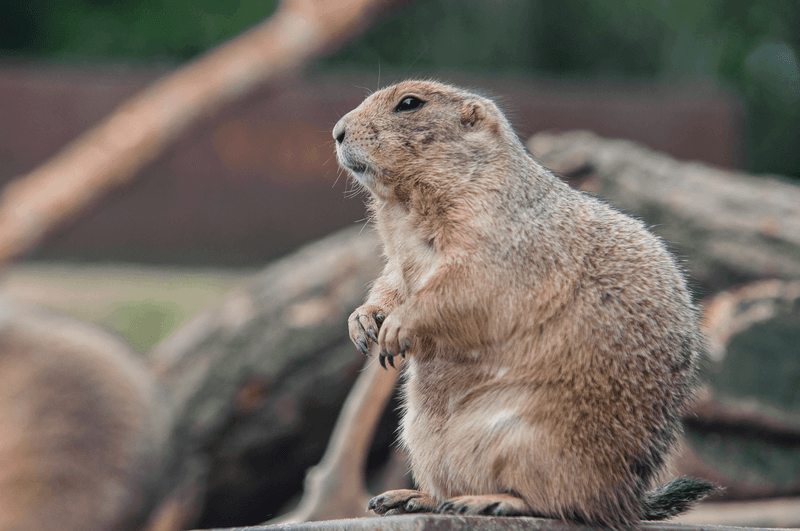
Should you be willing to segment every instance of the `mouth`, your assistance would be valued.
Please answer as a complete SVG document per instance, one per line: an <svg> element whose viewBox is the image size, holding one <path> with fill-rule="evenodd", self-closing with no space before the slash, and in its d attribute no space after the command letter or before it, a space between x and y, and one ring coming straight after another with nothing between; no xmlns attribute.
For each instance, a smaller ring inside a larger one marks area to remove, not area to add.
<svg viewBox="0 0 800 531"><path fill-rule="evenodd" d="M355 180L367 188L371 190L375 183L375 179L370 171L370 167L366 164L361 162L353 163L346 165L346 167Z"/></svg>
<svg viewBox="0 0 800 531"><path fill-rule="evenodd" d="M367 173L368 167L365 163L361 162L351 162L345 166L353 172L358 174L362 174Z"/></svg>
<svg viewBox="0 0 800 531"><path fill-rule="evenodd" d="M340 166L347 171L356 182L370 190L376 185L376 172L374 167L364 160L366 158L358 151L343 143L337 145L336 154Z"/></svg>
<svg viewBox="0 0 800 531"><path fill-rule="evenodd" d="M368 164L356 158L349 151L339 151L337 154L340 165L347 170L358 180L367 185L370 180L369 176L371 168Z"/></svg>

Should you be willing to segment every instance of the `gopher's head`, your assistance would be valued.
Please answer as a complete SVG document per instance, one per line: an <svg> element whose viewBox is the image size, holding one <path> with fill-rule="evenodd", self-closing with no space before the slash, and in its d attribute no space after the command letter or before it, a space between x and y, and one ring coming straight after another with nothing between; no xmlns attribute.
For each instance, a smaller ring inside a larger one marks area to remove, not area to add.
<svg viewBox="0 0 800 531"><path fill-rule="evenodd" d="M441 83L425 81L406 81L373 93L358 107L340 119L333 131L339 164L378 199L407 201L414 189L431 185L440 189L465 185L487 165L495 163L503 151L497 148L507 144L509 134L516 143L516 137L502 114L491 100Z"/></svg>

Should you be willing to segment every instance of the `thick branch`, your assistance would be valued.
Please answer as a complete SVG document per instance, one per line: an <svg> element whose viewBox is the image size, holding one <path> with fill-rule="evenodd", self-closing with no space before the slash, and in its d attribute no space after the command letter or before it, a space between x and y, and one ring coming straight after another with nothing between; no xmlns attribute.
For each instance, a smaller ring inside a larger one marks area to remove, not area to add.
<svg viewBox="0 0 800 531"><path fill-rule="evenodd" d="M371 15L398 0L337 0L322 2L311 0L285 0L273 16L251 30L156 83L118 108L112 115L70 144L52 159L29 174L8 184L0 200L0 264L19 256L34 247L54 228L76 216L109 191L131 180L141 168L160 154L195 123L266 82L276 82L297 69L313 57L332 48L365 26Z"/></svg>

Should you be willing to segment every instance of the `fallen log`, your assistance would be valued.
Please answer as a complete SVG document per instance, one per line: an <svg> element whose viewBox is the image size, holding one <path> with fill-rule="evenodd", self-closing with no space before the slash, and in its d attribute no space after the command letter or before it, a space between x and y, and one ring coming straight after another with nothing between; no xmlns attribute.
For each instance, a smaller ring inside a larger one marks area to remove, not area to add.
<svg viewBox="0 0 800 531"><path fill-rule="evenodd" d="M684 455L675 463L683 473L703 476L724 485L728 499L744 499L771 496L800 495L800 396L797 392L800 373L800 281L767 280L717 294L705 304L704 323L708 339L710 356L706 371L708 385L693 413L685 419L687 430Z"/></svg>
<svg viewBox="0 0 800 531"><path fill-rule="evenodd" d="M630 141L606 139L584 131L559 134L540 133L531 138L527 144L532 153L544 164L576 187L602 197L615 206L642 219L652 227L685 262L691 281L698 284L700 295L707 296L743 283L766 278L800 279L800 187L774 176L754 176L697 163L680 161Z"/></svg>
<svg viewBox="0 0 800 531"><path fill-rule="evenodd" d="M414 531L458 531L463 530L512 531L598 531L602 528L582 524L568 523L558 520L527 517L503 517L421 514L409 514L394 516L335 520L279 525L254 526L230 531ZM712 526L684 524L671 521L647 522L638 525L640 529L648 531L705 531L709 529L716 531L748 531L745 527ZM758 531L779 531L774 528L766 527Z"/></svg>
<svg viewBox="0 0 800 531"><path fill-rule="evenodd" d="M775 528L793 528L800 527L800 498L776 498L739 502L705 503L689 513L677 517L674 522L683 524L704 525L723 526L742 526L762 528L768 527Z"/></svg>

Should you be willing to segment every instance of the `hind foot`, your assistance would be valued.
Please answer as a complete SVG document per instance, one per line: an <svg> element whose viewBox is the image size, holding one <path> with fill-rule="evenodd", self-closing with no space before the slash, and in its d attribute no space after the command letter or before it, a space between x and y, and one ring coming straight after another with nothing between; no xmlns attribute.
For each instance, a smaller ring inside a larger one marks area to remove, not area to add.
<svg viewBox="0 0 800 531"><path fill-rule="evenodd" d="M437 509L438 513L448 514L489 515L494 516L519 516L532 515L533 513L527 503L520 498L509 494L498 494L494 495L485 495L461 496L453 498L443 503Z"/></svg>
<svg viewBox="0 0 800 531"><path fill-rule="evenodd" d="M406 489L400 490L391 490L373 498L369 502L367 509L372 511L379 515L384 516L399 514L426 512L434 512L438 504L431 496L421 491Z"/></svg>

